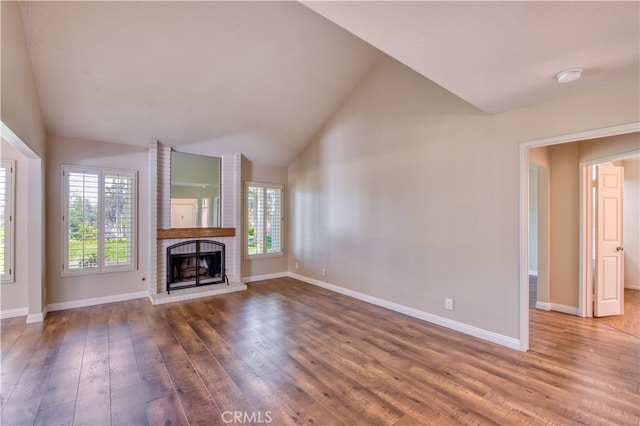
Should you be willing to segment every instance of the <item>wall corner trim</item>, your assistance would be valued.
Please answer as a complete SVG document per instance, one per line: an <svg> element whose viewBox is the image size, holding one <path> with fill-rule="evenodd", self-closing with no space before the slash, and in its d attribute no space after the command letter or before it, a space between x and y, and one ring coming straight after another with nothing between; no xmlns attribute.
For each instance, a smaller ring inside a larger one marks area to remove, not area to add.
<svg viewBox="0 0 640 426"><path fill-rule="evenodd" d="M372 304L441 326L513 349L523 351L527 349L521 345L521 340L506 336L463 323L412 308L342 287L317 280L301 275L289 272L287 276L314 285Z"/></svg>
<svg viewBox="0 0 640 426"><path fill-rule="evenodd" d="M28 324L40 322L43 322L48 312L48 310L46 306L42 313L30 314L28 314L25 322Z"/></svg>

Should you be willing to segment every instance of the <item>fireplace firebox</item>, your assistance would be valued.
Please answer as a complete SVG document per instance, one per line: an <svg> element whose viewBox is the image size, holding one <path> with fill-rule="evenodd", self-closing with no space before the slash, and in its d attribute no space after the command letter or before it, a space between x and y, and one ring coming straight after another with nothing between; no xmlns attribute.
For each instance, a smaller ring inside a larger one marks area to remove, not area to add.
<svg viewBox="0 0 640 426"><path fill-rule="evenodd" d="M189 240L172 245L167 248L167 280L166 289L168 294L173 290L199 286L224 283L228 281L225 274L225 244L209 240Z"/></svg>

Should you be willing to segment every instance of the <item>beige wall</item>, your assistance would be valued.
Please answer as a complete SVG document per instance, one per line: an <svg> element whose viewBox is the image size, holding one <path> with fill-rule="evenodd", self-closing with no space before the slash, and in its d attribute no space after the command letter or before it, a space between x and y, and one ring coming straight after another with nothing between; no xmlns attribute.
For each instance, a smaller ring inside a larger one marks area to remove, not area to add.
<svg viewBox="0 0 640 426"><path fill-rule="evenodd" d="M148 277L148 228L146 223L149 213L147 190L148 186L148 154L146 148L57 137L51 136L48 141L47 184L47 204L48 208L47 223L47 264L48 304L59 303L138 292L147 290L147 283L141 279ZM61 276L62 226L61 222L62 200L62 164L69 165L80 165L127 169L138 171L138 270L134 271L66 277Z"/></svg>
<svg viewBox="0 0 640 426"><path fill-rule="evenodd" d="M529 168L529 273L537 274L538 268L538 241L537 237L538 233L538 170L534 165L530 165Z"/></svg>
<svg viewBox="0 0 640 426"><path fill-rule="evenodd" d="M15 266L14 283L4 283L0 285L0 310L26 309L28 305L28 288L30 267L29 262L29 250L25 240L22 236L26 235L28 231L27 213L28 205L26 196L16 196L14 209L15 247L14 256ZM14 171L16 194L26 194L28 190L28 160L22 153L0 138L1 142L1 160L14 160L16 167Z"/></svg>
<svg viewBox="0 0 640 426"><path fill-rule="evenodd" d="M640 150L640 133L637 132L628 134L582 141L579 142L580 158L580 162L586 162L635 151Z"/></svg>
<svg viewBox="0 0 640 426"><path fill-rule="evenodd" d="M635 159L623 161L624 173L624 256L625 260L624 264L625 270L624 275L625 287L640 290L640 181L640 160L636 157Z"/></svg>
<svg viewBox="0 0 640 426"><path fill-rule="evenodd" d="M518 259L517 247L505 242L511 238L517 243L518 216L492 212L517 212L517 146L505 147L497 131L494 119L393 60L385 59L374 69L304 152L289 168L289 216L290 244L289 271L298 261L300 274L365 294L510 336L517 336ZM444 310L444 297L454 298L455 311ZM504 311L497 309L495 303L509 302ZM505 160L510 157L514 160L510 165Z"/></svg>
<svg viewBox="0 0 640 426"><path fill-rule="evenodd" d="M526 141L637 121L639 115L637 98L638 82L632 79L567 98L554 100L497 116L488 116L393 60L385 58L378 64L289 168L289 271L298 261L302 275L510 337L519 338L519 143ZM444 310L444 297L454 298L454 311Z"/></svg>
<svg viewBox="0 0 640 426"><path fill-rule="evenodd" d="M244 182L251 182L268 183L284 185L286 194L287 176L287 168L283 167L259 165L253 163L243 156L241 168L242 172L243 192L243 213L246 207L244 203ZM285 256L255 259L248 260L243 257L241 264L241 273L242 281L246 281L256 277L266 276L274 274L283 274L287 272L287 262L288 246L286 242L287 235L285 234L285 247L284 245ZM244 242L245 240L245 227L243 224L242 231L242 236ZM287 204L287 198L285 195L285 213ZM285 224L287 219L285 216Z"/></svg>
<svg viewBox="0 0 640 426"><path fill-rule="evenodd" d="M577 308L579 300L579 261L580 221L580 188L578 164L579 160L579 143L574 143L555 145L550 147L550 284L550 302L569 307Z"/></svg>

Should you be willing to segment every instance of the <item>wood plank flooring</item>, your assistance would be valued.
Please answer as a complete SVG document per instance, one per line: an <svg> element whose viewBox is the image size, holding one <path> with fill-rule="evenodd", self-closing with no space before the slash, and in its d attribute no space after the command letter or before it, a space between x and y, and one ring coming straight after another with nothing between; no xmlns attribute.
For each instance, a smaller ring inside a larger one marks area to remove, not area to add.
<svg viewBox="0 0 640 426"><path fill-rule="evenodd" d="M144 299L50 313L42 324L24 324L24 317L1 321L1 425L131 425L304 424L311 425L524 424L604 424L638 425L640 418L640 339L599 322L551 312L531 311L531 350L524 354L287 278L251 283L247 291L154 307Z"/></svg>
<svg viewBox="0 0 640 426"><path fill-rule="evenodd" d="M630 289L624 289L624 314L614 316L597 318L597 320L617 329L628 333L636 337L640 337L640 290Z"/></svg>

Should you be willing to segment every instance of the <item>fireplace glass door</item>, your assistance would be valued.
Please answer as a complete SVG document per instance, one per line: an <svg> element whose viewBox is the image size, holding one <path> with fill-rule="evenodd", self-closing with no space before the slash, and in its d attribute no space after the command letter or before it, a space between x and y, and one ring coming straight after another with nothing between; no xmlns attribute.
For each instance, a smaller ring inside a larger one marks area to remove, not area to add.
<svg viewBox="0 0 640 426"><path fill-rule="evenodd" d="M175 244L167 248L167 293L173 290L205 285L224 283L226 279L224 270L225 260L225 245L216 241L204 240L192 240Z"/></svg>

